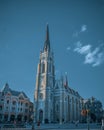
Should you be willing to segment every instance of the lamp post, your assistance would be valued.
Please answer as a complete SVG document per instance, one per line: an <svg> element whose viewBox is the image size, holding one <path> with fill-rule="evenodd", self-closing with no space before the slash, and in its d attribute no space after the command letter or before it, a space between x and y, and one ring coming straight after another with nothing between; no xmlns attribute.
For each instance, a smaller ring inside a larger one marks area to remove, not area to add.
<svg viewBox="0 0 104 130"><path fill-rule="evenodd" d="M102 118L102 123L101 130L104 130L104 118Z"/></svg>
<svg viewBox="0 0 104 130"><path fill-rule="evenodd" d="M86 110L87 114L87 126L88 130L90 130L89 123L90 123L89 120L89 109Z"/></svg>
<svg viewBox="0 0 104 130"><path fill-rule="evenodd" d="M32 130L34 130L34 112L31 117L32 119Z"/></svg>
<svg viewBox="0 0 104 130"><path fill-rule="evenodd" d="M101 130L104 130L104 109L103 111L102 122Z"/></svg>
<svg viewBox="0 0 104 130"><path fill-rule="evenodd" d="M89 120L90 116L89 118L89 111L91 110L87 109L83 109L81 112L82 117L83 116L87 116L87 126L88 130L90 130L90 129L89 122L90 124Z"/></svg>

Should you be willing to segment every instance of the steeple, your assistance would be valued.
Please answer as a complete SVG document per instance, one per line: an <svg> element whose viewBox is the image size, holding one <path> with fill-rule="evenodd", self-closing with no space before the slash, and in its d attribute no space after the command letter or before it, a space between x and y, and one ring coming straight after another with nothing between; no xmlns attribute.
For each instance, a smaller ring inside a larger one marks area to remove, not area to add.
<svg viewBox="0 0 104 130"><path fill-rule="evenodd" d="M50 46L49 33L49 28L47 23L46 30L46 37L44 45L44 49L42 50L46 51L50 51Z"/></svg>
<svg viewBox="0 0 104 130"><path fill-rule="evenodd" d="M67 75L66 73L66 86L68 86L68 82Z"/></svg>
<svg viewBox="0 0 104 130"><path fill-rule="evenodd" d="M68 87L68 82L67 75L67 71L65 74L65 82L64 87Z"/></svg>

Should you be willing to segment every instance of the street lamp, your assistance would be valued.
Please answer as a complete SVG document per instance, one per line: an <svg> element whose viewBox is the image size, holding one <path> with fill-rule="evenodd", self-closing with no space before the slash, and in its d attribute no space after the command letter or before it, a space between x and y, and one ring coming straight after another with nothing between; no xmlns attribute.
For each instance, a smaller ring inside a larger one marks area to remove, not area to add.
<svg viewBox="0 0 104 130"><path fill-rule="evenodd" d="M104 109L103 111L102 122L101 130L104 130Z"/></svg>
<svg viewBox="0 0 104 130"><path fill-rule="evenodd" d="M87 114L87 122L88 130L90 130L89 123L90 123L89 118L89 109L86 110Z"/></svg>
<svg viewBox="0 0 104 130"><path fill-rule="evenodd" d="M90 123L89 120L89 111L91 110L87 109L83 109L81 112L82 117L83 116L87 116L87 126L88 130L90 130L89 123Z"/></svg>
<svg viewBox="0 0 104 130"><path fill-rule="evenodd" d="M32 122L32 130L34 130L34 114L33 112L31 116Z"/></svg>
<svg viewBox="0 0 104 130"><path fill-rule="evenodd" d="M102 123L101 130L104 130L104 116L102 119Z"/></svg>

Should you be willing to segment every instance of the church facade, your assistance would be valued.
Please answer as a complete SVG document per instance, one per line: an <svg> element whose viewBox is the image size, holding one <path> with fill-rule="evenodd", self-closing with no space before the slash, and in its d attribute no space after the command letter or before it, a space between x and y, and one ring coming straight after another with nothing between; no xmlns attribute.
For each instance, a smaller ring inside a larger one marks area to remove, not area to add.
<svg viewBox="0 0 104 130"><path fill-rule="evenodd" d="M39 121L43 123L50 123L54 122L61 123L71 122L81 120L82 99L78 92L69 87L67 78L67 74L65 77L65 79L62 75L61 78L57 80L55 78L55 70L54 59L54 55L51 49L49 35L49 28L47 24L46 33L46 38L44 44L43 50L40 53L39 61L37 71L36 79L36 83L34 95L34 118L35 122Z"/></svg>

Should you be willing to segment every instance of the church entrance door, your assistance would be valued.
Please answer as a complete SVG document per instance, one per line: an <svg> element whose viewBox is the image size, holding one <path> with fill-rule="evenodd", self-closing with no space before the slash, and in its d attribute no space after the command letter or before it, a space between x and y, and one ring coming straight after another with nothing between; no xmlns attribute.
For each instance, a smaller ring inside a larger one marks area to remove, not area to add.
<svg viewBox="0 0 104 130"><path fill-rule="evenodd" d="M40 109L39 112L39 121L42 122L43 120L43 110Z"/></svg>

